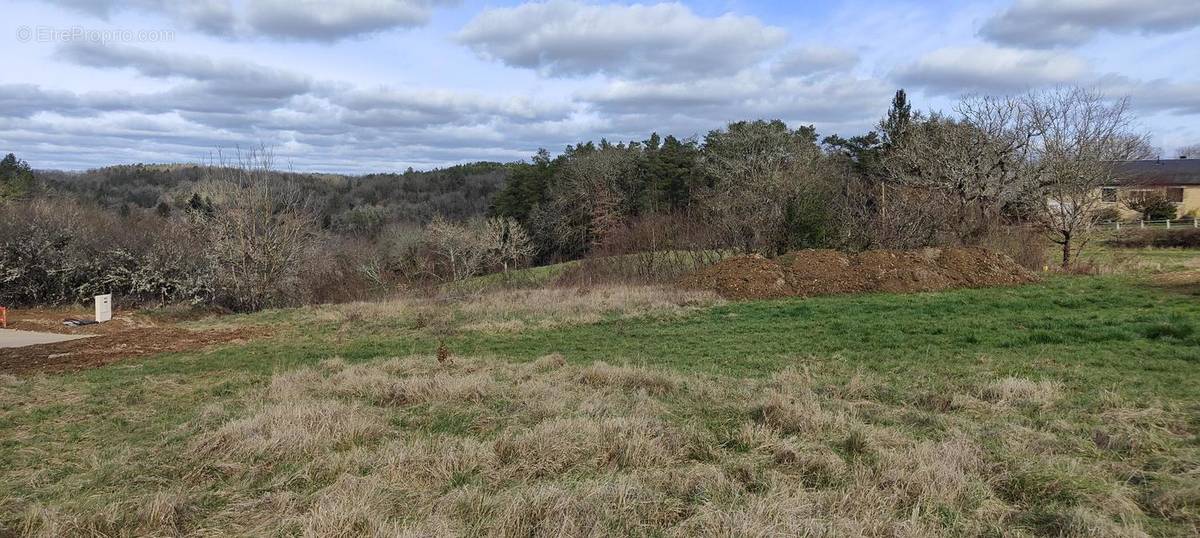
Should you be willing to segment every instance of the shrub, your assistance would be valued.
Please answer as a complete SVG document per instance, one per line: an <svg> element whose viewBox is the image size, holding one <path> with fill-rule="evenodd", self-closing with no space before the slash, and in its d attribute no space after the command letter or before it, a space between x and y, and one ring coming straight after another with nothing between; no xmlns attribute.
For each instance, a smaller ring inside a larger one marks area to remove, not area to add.
<svg viewBox="0 0 1200 538"><path fill-rule="evenodd" d="M1122 220L1122 215L1120 210L1115 207L1105 207L1095 211L1094 215L1097 222L1113 222Z"/></svg>
<svg viewBox="0 0 1200 538"><path fill-rule="evenodd" d="M1126 201L1125 204L1129 209L1141 213L1143 219L1148 220L1164 220L1176 218L1177 210L1176 204L1168 200L1163 194L1153 193L1148 195L1134 197Z"/></svg>
<svg viewBox="0 0 1200 538"><path fill-rule="evenodd" d="M182 222L165 221L141 212L123 217L72 200L40 199L21 204L0 207L0 302L14 306L67 304L83 302L98 294L113 293L120 303L131 304L208 301L212 295L208 266L201 255L200 245Z"/></svg>
<svg viewBox="0 0 1200 538"><path fill-rule="evenodd" d="M213 172L210 182L202 187L213 202L214 213L210 216L202 216L194 221L208 245L205 251L213 268L213 281L217 302L234 310L250 311L293 303L300 294L300 276L305 254L316 239L316 215L308 206L307 199L294 187L273 181L263 175L269 172L269 159L252 155L247 162L237 167L210 168Z"/></svg>

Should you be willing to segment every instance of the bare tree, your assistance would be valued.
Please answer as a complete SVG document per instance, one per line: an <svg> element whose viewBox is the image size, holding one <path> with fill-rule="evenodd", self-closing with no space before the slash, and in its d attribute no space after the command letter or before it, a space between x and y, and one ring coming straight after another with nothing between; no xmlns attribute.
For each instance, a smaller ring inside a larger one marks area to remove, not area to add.
<svg viewBox="0 0 1200 538"><path fill-rule="evenodd" d="M507 217L492 217L483 222L481 231L482 241L494 263L500 263L506 275L510 264L520 263L531 257L535 252L536 248L525 229L514 219Z"/></svg>
<svg viewBox="0 0 1200 538"><path fill-rule="evenodd" d="M269 150L260 147L246 152L238 151L233 160L222 159L206 167L207 177L199 192L211 205L211 213L195 213L194 218L208 240L210 260L218 298L241 310L255 310L283 303L294 297L304 256L315 238L316 216L301 191L272 173L272 156Z"/></svg>
<svg viewBox="0 0 1200 538"><path fill-rule="evenodd" d="M711 132L705 139L704 167L713 180L711 186L701 192L699 198L706 213L725 238L725 247L747 252L760 251L765 254L774 254L785 243L789 213L796 211L807 188L816 184L821 153L815 142L815 132L808 128L792 131L782 122L755 121L730 124L725 130Z"/></svg>
<svg viewBox="0 0 1200 538"><path fill-rule="evenodd" d="M1030 149L1032 134L1026 112L1018 98L966 97L957 105L958 118L952 118L934 114L927 117L918 116L908 130L902 142L893 146L884 162L886 171L902 185L917 188L910 194L917 194L920 190L937 191L945 202L943 222L958 243L971 244L982 238L997 221L1002 207L1020 192L1018 187ZM921 197L932 201L928 193Z"/></svg>
<svg viewBox="0 0 1200 538"><path fill-rule="evenodd" d="M425 239L430 250L438 259L446 274L454 281L462 280L477 274L484 262L488 250L479 230L471 228L465 225L448 221L441 216L437 216L425 227Z"/></svg>
<svg viewBox="0 0 1200 538"><path fill-rule="evenodd" d="M1088 234L1097 219L1101 187L1116 184L1118 161L1144 157L1149 148L1145 136L1134 132L1128 99L1108 100L1101 93L1081 88L1066 88L1049 91L1030 93L1021 100L1034 136L1030 163L1033 192L1044 202L1034 205L1038 210L1038 223L1062 249L1061 266L1068 269L1076 252L1086 244Z"/></svg>
<svg viewBox="0 0 1200 538"><path fill-rule="evenodd" d="M1176 156L1184 158L1200 159L1200 143L1179 147L1176 152Z"/></svg>
<svg viewBox="0 0 1200 538"><path fill-rule="evenodd" d="M891 249L911 249L945 244L948 240L947 230L952 222L951 212L946 209L954 206L942 191L901 184L888 187L884 197L879 182L847 174L842 181L841 192L831 201L837 206L834 212L840 219L841 246L852 249L886 248Z"/></svg>

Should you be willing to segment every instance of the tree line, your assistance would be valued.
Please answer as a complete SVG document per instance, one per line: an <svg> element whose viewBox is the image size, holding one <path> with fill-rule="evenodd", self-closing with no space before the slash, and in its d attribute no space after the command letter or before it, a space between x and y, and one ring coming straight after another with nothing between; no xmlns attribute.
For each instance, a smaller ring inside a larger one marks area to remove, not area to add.
<svg viewBox="0 0 1200 538"><path fill-rule="evenodd" d="M355 176L279 172L264 147L228 160L193 166L131 165L74 173L34 170L11 155L0 164L0 285L0 300L14 305L80 301L96 291L118 291L130 301L210 303L241 311L295 303L356 299L405 287L455 280L522 265L571 260L635 259L639 277L668 279L674 271L737 252L773 255L800 248L871 249L983 244L1041 261L1036 243L1013 235L1035 230L1062 244L1062 266L1068 266L1100 214L1099 187L1115 182L1115 161L1148 156L1145 136L1135 132L1127 104L1078 87L1013 96L964 97L950 113L915 111L902 89L873 130L856 136L820 135L813 126L792 127L779 120L738 121L691 139L653 133L639 142L579 142L555 157L543 149L526 162L469 164L431 171Z"/></svg>
<svg viewBox="0 0 1200 538"><path fill-rule="evenodd" d="M508 182L493 201L492 213L513 218L529 230L544 261L639 250L645 240L641 222L651 218L658 229L667 248L713 249L774 255L796 248L829 247L850 250L984 244L1013 224L1039 230L1063 246L1061 264L1068 267L1086 232L1100 215L1099 188L1117 181L1116 161L1149 157L1152 153L1144 135L1135 131L1127 100L1111 100L1084 88L1064 88L1015 96L975 96L963 98L951 113L914 111L904 90L899 90L877 128L859 136L820 136L812 126L791 128L781 121L741 121L712 131L699 140L662 139L656 134L641 142L578 144L554 159L542 151L531 162L514 165Z"/></svg>

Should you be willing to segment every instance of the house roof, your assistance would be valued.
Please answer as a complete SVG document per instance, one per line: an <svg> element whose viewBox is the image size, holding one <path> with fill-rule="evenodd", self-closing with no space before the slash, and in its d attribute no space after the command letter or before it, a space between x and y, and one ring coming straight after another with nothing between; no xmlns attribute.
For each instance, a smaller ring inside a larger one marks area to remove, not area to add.
<svg viewBox="0 0 1200 538"><path fill-rule="evenodd" d="M1200 159L1163 159L1161 160L1148 160L1126 161L1118 163L1117 176L1119 183L1123 185L1200 185Z"/></svg>

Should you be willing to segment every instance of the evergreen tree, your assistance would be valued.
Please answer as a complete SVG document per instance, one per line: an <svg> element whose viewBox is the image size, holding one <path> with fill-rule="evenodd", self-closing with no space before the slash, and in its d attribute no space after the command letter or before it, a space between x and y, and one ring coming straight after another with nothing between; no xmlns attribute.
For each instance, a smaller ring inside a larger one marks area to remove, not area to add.
<svg viewBox="0 0 1200 538"><path fill-rule="evenodd" d="M665 140L658 156L661 171L659 192L661 205L672 211L683 210L691 204L695 191L704 185L704 175L699 167L700 151L694 140L682 141L669 135Z"/></svg>
<svg viewBox="0 0 1200 538"><path fill-rule="evenodd" d="M188 203L187 211L197 217L204 218L211 217L215 211L211 201L207 198L202 196L198 193L194 193Z"/></svg>
<svg viewBox="0 0 1200 538"><path fill-rule="evenodd" d="M881 122L879 127L883 134L883 144L887 147L900 143L905 133L910 127L912 118L911 105L908 101L905 89L898 89L894 96L891 107L888 111L886 117Z"/></svg>
<svg viewBox="0 0 1200 538"><path fill-rule="evenodd" d="M552 159L547 150L541 148L529 163L516 163L509 166L509 177L502 190L496 193L489 212L494 216L514 218L523 225L528 226L529 216L534 206L545 203L547 199L547 192L558 166L567 156ZM567 147L568 151L574 153L576 148ZM579 148L587 148L581 144Z"/></svg>
<svg viewBox="0 0 1200 538"><path fill-rule="evenodd" d="M8 153L0 162L0 201L19 197L25 194L32 188L34 177L31 169L27 162L17 159L14 154Z"/></svg>

